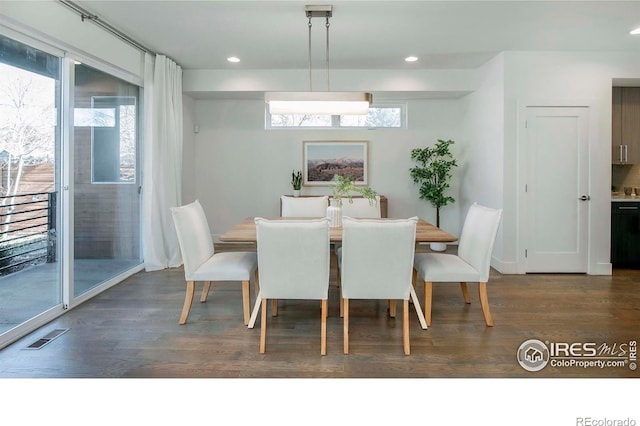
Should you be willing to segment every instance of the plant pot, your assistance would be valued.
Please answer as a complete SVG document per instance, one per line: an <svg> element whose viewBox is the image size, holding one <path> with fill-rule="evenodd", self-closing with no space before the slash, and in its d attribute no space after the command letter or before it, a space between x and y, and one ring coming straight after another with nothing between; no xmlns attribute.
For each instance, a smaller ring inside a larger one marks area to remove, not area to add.
<svg viewBox="0 0 640 426"><path fill-rule="evenodd" d="M447 246L447 244L443 243L430 243L430 248L432 251L436 251L441 252L446 250Z"/></svg>
<svg viewBox="0 0 640 426"><path fill-rule="evenodd" d="M293 196L295 197L299 197L300 195L300 190L298 189L296 190L295 188L293 191Z"/></svg>
<svg viewBox="0 0 640 426"><path fill-rule="evenodd" d="M339 204L338 200L330 199L330 204L327 208L326 217L330 219L330 227L334 228L342 226L342 210Z"/></svg>

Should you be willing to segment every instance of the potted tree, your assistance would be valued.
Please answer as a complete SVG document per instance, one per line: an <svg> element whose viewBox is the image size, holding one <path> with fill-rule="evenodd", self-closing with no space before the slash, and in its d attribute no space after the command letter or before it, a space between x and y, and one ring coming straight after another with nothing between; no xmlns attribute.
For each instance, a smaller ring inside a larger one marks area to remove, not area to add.
<svg viewBox="0 0 640 426"><path fill-rule="evenodd" d="M298 171L292 171L292 174L291 183L293 187L293 193L294 197L299 197L302 184L302 173L299 169Z"/></svg>
<svg viewBox="0 0 640 426"><path fill-rule="evenodd" d="M416 166L410 169L410 175L414 183L419 183L419 198L428 201L436 208L436 226L440 227L440 208L456 201L454 198L445 194L446 190L450 187L451 171L453 167L457 167L457 163L450 151L450 146L455 142L452 140L438 140L434 147L416 148L411 151L411 159L417 162ZM430 246L432 250L442 251L446 248L446 244L438 243L434 243Z"/></svg>
<svg viewBox="0 0 640 426"><path fill-rule="evenodd" d="M343 198L347 198L351 203L353 202L352 193L358 193L368 200L371 205L375 205L377 193L367 186L357 186L353 181L351 177L347 175L343 176L335 174L333 179L332 188L332 196L330 200L330 205L327 210L327 215L331 220L331 227L340 227L341 223L342 213L341 209L343 201Z"/></svg>

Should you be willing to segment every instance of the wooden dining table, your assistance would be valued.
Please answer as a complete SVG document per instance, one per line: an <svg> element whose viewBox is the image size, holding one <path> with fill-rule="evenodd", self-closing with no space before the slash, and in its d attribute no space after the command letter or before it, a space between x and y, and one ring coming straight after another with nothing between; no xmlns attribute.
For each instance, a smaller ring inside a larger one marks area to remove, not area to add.
<svg viewBox="0 0 640 426"><path fill-rule="evenodd" d="M257 243L255 220L254 217L248 217L243 220L221 235L219 239L223 242L252 243ZM429 243L433 242L448 243L457 241L456 237L422 219L419 219L416 226L416 243ZM330 228L330 241L334 243L342 242L342 228L338 227L336 228ZM265 219L276 220L296 220L296 218L286 217L268 217ZM375 219L378 220L391 220L389 219Z"/></svg>
<svg viewBox="0 0 640 426"><path fill-rule="evenodd" d="M220 241L231 243L248 243L257 244L257 238L255 221L255 217L248 217L243 220L224 233L219 237ZM416 226L416 246L421 243L430 243L434 242L443 243L448 243L457 241L456 237L422 219L419 219ZM422 329L427 329L427 325L414 288L410 285L410 295L420 322ZM334 243L338 243L342 242L342 227L332 227L330 230L330 242ZM249 329L254 327L261 300L257 297L254 307L248 326ZM268 217L265 219L278 220L300 220L304 218L280 217ZM391 220L389 219L375 219L378 220Z"/></svg>

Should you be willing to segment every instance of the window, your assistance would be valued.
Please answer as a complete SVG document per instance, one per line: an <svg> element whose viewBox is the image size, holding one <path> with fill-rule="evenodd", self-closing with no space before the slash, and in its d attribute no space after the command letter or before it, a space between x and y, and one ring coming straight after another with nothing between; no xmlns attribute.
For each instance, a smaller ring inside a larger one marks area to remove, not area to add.
<svg viewBox="0 0 640 426"><path fill-rule="evenodd" d="M271 115L266 108L267 125L267 129L321 128L366 128L370 129L383 128L402 128L406 127L406 105L375 105L369 109L368 115L344 115L340 116L320 115Z"/></svg>
<svg viewBox="0 0 640 426"><path fill-rule="evenodd" d="M74 108L74 127L90 127L92 131L92 183L135 183L136 120L136 97L128 96L91 96L92 108Z"/></svg>

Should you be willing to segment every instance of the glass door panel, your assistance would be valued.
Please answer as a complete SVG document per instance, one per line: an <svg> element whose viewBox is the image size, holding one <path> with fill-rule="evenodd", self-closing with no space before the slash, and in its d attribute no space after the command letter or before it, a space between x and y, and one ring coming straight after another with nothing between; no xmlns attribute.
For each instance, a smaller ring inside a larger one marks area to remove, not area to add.
<svg viewBox="0 0 640 426"><path fill-rule="evenodd" d="M59 228L60 209L58 199L59 188L60 118L60 58L0 35L0 343L4 334L62 303L62 290Z"/></svg>
<svg viewBox="0 0 640 426"><path fill-rule="evenodd" d="M137 130L139 98L139 87L83 64L75 64L74 117L74 257L73 261L74 277L74 296L78 296L104 282L141 263L140 234L140 200L138 180Z"/></svg>

